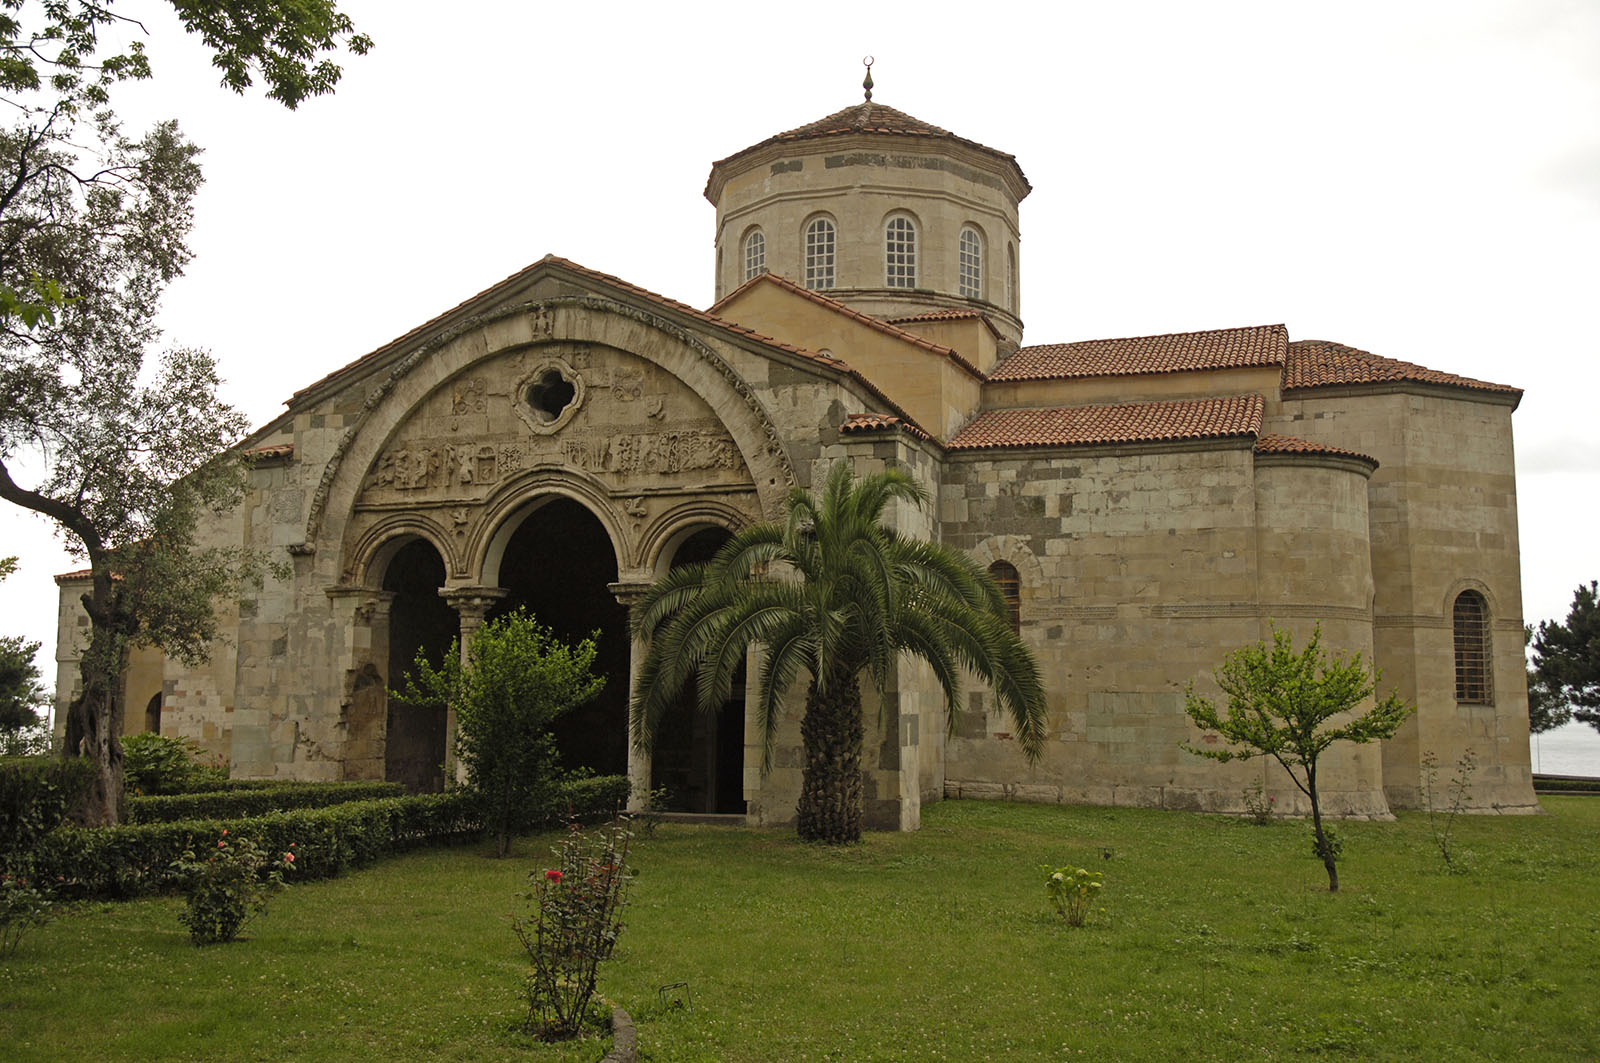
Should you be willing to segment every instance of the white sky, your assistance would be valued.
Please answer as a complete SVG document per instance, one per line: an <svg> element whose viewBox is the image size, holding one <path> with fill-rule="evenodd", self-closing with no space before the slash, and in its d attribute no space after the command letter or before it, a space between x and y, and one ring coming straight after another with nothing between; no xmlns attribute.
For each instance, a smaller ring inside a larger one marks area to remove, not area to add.
<svg viewBox="0 0 1600 1063"><path fill-rule="evenodd" d="M551 251L701 308L712 302L713 209L700 195L711 161L860 100L861 56L875 54L875 100L1017 156L1036 191L1022 204L1022 310L1030 343L1285 322L1293 339L1319 338L1527 390L1515 420L1526 618L1564 618L1574 585L1600 576L1593 527L1600 518L1596 314L1600 301L1600 6L1585 0L1394 0L1332 4L1171 0L1037 4L681 4L346 0L341 5L377 43L371 55L350 61L338 93L289 112L255 94L243 100L219 88L206 56L151 0L119 0L117 10L146 16L156 80L118 94L128 133L170 116L205 150L191 267L166 297L167 341L212 349L228 381L224 396L264 425L291 393ZM75 567L41 518L0 509L0 554L20 554L23 569L0 587L0 632L43 640L42 663L53 656L57 572Z"/></svg>

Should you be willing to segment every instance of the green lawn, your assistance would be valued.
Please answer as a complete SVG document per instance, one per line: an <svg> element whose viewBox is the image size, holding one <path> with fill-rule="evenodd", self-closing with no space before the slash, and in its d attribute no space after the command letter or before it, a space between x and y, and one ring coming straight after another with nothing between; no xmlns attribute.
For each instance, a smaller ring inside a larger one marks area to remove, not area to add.
<svg viewBox="0 0 1600 1063"><path fill-rule="evenodd" d="M1341 894L1329 895L1302 823L1257 827L1240 820L1151 811L952 802L927 808L920 834L878 835L843 851L801 845L785 834L668 825L640 843L628 927L601 988L635 1015L645 1058L656 1061L1273 1060L1302 1057L1374 1060L1600 1059L1600 798L1545 798L1548 817L1458 819L1457 844L1473 856L1471 874L1447 874L1420 814L1384 824L1348 823ZM549 840L529 838L503 863L472 847L405 855L343 879L294 886L236 944L197 950L188 944L174 898L83 907L29 937L0 970L0 1042L5 1060L598 1060L605 1044L547 1048L515 1032L522 959L506 921L527 871L541 860ZM1046 917L1039 865L1071 861L1105 872L1104 912L1079 931ZM691 1009L660 1008L658 986L689 982Z"/></svg>

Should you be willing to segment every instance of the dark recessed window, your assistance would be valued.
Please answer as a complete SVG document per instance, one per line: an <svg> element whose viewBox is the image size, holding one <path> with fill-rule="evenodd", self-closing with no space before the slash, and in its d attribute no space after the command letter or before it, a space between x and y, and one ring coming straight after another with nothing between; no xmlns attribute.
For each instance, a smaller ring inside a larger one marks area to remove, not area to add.
<svg viewBox="0 0 1600 1063"><path fill-rule="evenodd" d="M1487 603L1483 595L1475 590L1465 590L1457 598L1452 609L1456 699L1460 703L1491 704L1493 692L1490 660L1491 644Z"/></svg>
<svg viewBox="0 0 1600 1063"><path fill-rule="evenodd" d="M996 561L987 570L998 586L1007 606L1011 628L1016 633L1020 633L1020 576L1018 570L1008 562Z"/></svg>

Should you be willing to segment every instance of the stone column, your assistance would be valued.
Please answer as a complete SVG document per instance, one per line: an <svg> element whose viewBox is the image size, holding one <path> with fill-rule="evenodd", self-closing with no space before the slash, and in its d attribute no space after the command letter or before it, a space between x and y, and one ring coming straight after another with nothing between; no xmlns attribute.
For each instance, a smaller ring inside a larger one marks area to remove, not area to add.
<svg viewBox="0 0 1600 1063"><path fill-rule="evenodd" d="M472 639L485 621L487 612L510 592L499 587L463 586L441 588L438 593L458 613L460 629L459 640L461 663L466 665ZM460 783L465 781L464 770L455 757L455 742L457 722L454 707L447 708L446 728L445 777Z"/></svg>
<svg viewBox="0 0 1600 1063"><path fill-rule="evenodd" d="M632 811L641 810L651 788L651 758L649 753L640 749L632 732L631 703L638 677L646 652L643 642L636 639L631 642L628 691L630 707L628 745L628 774L632 787L628 807ZM644 579L633 579L610 584L608 588L620 604L629 610L630 630L635 616L635 611L652 584Z"/></svg>
<svg viewBox="0 0 1600 1063"><path fill-rule="evenodd" d="M346 779L383 780L387 717L388 661L388 623L394 594L358 585L336 585L324 588L332 606L331 615L336 641L331 648L341 668L339 719L343 741L338 752L340 763L336 777ZM247 742L237 743L246 753L250 748L249 720L243 725L235 724L236 736L242 734ZM246 758L235 755L235 764L247 763Z"/></svg>

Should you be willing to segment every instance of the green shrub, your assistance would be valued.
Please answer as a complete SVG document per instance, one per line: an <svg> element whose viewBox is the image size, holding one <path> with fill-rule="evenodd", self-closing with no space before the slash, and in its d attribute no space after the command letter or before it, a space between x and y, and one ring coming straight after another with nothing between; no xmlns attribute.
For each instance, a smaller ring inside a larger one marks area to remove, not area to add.
<svg viewBox="0 0 1600 1063"><path fill-rule="evenodd" d="M17 870L40 838L60 825L88 791L94 776L94 766L82 758L67 760L48 757L0 759L0 869Z"/></svg>
<svg viewBox="0 0 1600 1063"><path fill-rule="evenodd" d="M294 844L296 874L307 880L332 877L386 855L426 845L478 837L485 831L480 807L465 790L445 793L354 802L324 808L288 810L244 819L203 819L94 828L63 827L40 839L35 855L35 878L71 898L123 898L178 888L183 882L172 866L201 839L217 839L225 830L267 852L286 852ZM630 790L625 777L595 777L562 784L538 821L543 826L573 819L590 820L614 814Z"/></svg>
<svg viewBox="0 0 1600 1063"><path fill-rule="evenodd" d="M228 779L226 766L206 763L203 749L193 739L164 736L147 732L126 737L122 740L125 785L129 793L149 795L185 793L208 789Z"/></svg>
<svg viewBox="0 0 1600 1063"><path fill-rule="evenodd" d="M41 890L22 876L0 871L0 957L7 956L15 951L21 939L28 931L49 921L53 915L53 900L48 891Z"/></svg>
<svg viewBox="0 0 1600 1063"><path fill-rule="evenodd" d="M320 808L346 803L402 796L405 788L400 784L387 782L356 782L322 783L282 781L255 787L183 794L130 797L127 802L128 823L172 822L189 819L240 819L299 808Z"/></svg>
<svg viewBox="0 0 1600 1063"><path fill-rule="evenodd" d="M179 919L189 930L192 943L198 946L234 941L244 924L264 910L267 898L282 888L284 872L294 870L295 855L293 845L273 860L247 837L229 837L226 828L213 846L203 843L199 851L185 850L171 868L183 884L188 902Z"/></svg>
<svg viewBox="0 0 1600 1063"><path fill-rule="evenodd" d="M1541 777L1536 777L1534 781L1534 790L1538 792L1600 793L1600 779L1568 779Z"/></svg>

